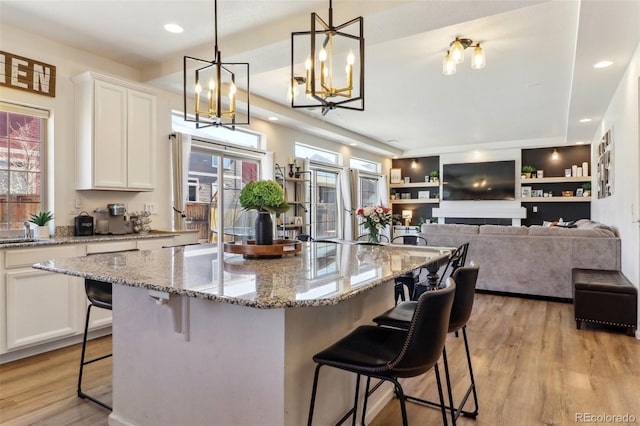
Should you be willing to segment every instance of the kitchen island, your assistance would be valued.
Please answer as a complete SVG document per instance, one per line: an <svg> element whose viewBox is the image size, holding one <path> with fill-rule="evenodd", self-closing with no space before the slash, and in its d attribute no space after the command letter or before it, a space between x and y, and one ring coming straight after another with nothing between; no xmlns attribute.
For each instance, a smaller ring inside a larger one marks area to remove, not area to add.
<svg viewBox="0 0 640 426"><path fill-rule="evenodd" d="M221 245L203 245L53 260L36 264L35 268L113 283L113 397L113 410L108 421L114 425L215 425L298 426L306 423L314 366L311 356L360 325L370 323L371 318L393 305L393 278L425 265L447 261L449 249L406 246L377 246L324 243L304 243L300 253L278 259L244 259L242 255L220 254ZM355 383L353 375L330 369L322 373L314 425L334 424L350 407ZM370 401L370 412L375 415L391 396L391 390L376 393Z"/></svg>

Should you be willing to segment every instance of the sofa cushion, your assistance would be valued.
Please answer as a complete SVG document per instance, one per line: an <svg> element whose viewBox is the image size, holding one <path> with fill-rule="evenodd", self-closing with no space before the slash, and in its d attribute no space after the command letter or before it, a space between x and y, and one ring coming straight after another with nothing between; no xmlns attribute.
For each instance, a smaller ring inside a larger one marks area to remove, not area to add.
<svg viewBox="0 0 640 426"><path fill-rule="evenodd" d="M423 224L421 230L423 233L432 234L456 233L461 234L479 234L479 225L453 224Z"/></svg>
<svg viewBox="0 0 640 426"><path fill-rule="evenodd" d="M582 228L547 227L536 225L532 225L529 229L528 235L533 236L552 236L575 237L610 238L615 238L615 233L609 229L597 228L586 229Z"/></svg>
<svg viewBox="0 0 640 426"><path fill-rule="evenodd" d="M491 225L482 225L479 229L479 234L488 234L511 235L528 235L528 228L524 226L517 227L517 226Z"/></svg>
<svg viewBox="0 0 640 426"><path fill-rule="evenodd" d="M616 237L620 237L616 229L607 225L597 222L585 219L581 219L575 223L578 229L593 229L609 231L611 233Z"/></svg>

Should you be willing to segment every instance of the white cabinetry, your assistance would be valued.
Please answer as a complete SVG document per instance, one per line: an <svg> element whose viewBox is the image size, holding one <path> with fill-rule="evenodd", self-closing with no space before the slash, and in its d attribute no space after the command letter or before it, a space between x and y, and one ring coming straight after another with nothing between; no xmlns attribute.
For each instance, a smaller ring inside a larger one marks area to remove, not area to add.
<svg viewBox="0 0 640 426"><path fill-rule="evenodd" d="M147 191L153 190L155 185L156 102L155 95L147 88L90 72L72 78L76 86L76 189L87 189Z"/></svg>
<svg viewBox="0 0 640 426"><path fill-rule="evenodd" d="M0 332L0 353L77 334L82 331L82 321L81 302L84 291L81 278L35 270L31 268L31 264L53 258L62 258L83 255L84 246L72 246L7 250L0 253L4 265L0 280L0 316L3 320Z"/></svg>

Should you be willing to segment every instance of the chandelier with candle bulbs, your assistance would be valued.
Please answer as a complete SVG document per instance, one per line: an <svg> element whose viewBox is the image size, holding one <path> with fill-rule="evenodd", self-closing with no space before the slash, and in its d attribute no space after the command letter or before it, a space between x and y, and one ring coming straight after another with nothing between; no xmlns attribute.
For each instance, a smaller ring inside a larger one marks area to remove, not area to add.
<svg viewBox="0 0 640 426"><path fill-rule="evenodd" d="M215 34L214 57L213 61L204 60L184 55L183 74L184 106L184 120L196 123L197 128L213 126L223 126L235 129L235 125L248 125L250 120L249 107L249 63L224 63L221 59L221 53L218 46L217 0L214 0L214 16ZM240 113L237 108L238 103L246 104L246 113Z"/></svg>
<svg viewBox="0 0 640 426"><path fill-rule="evenodd" d="M474 47L472 56L471 69L479 69L484 68L486 64L486 60L484 51L481 47L479 42L476 42L475 46L473 46L474 41L467 38L460 38L456 37L456 39L450 43L450 47L445 56L443 62L443 75L451 75L456 73L456 66L464 61L464 50L470 47Z"/></svg>
<svg viewBox="0 0 640 426"><path fill-rule="evenodd" d="M328 24L315 13L311 13L311 30L291 33L291 75L288 95L292 108L321 108L322 115L333 109L340 108L364 111L364 50L363 17L358 17L338 26L334 26L332 0L329 0ZM304 93L300 90L297 86L304 86Z"/></svg>

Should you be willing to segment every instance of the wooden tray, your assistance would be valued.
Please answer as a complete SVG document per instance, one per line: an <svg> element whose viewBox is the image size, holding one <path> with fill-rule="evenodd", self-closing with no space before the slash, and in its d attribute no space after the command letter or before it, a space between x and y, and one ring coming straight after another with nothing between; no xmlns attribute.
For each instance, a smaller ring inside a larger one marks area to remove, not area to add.
<svg viewBox="0 0 640 426"><path fill-rule="evenodd" d="M241 243L227 242L224 243L224 251L229 253L242 254L246 258L279 258L285 255L296 255L301 249L302 243L298 240L293 240L284 239L280 240L274 240L273 245L256 245L254 240L241 241Z"/></svg>

